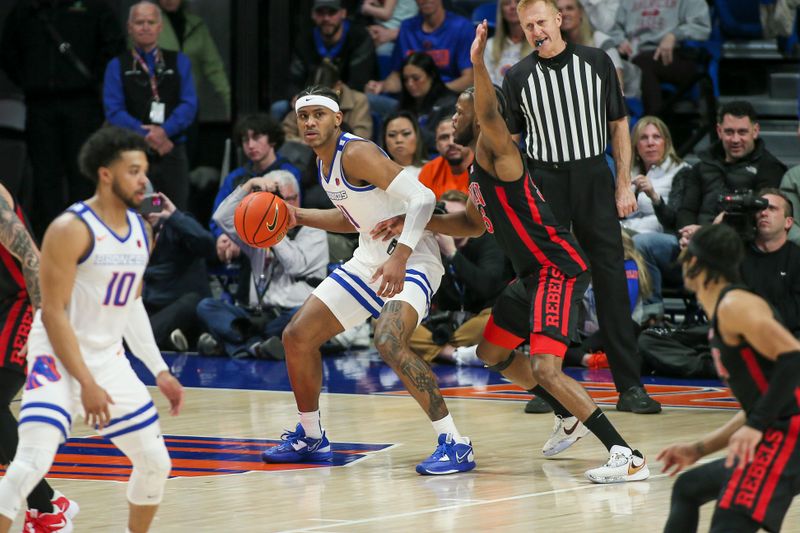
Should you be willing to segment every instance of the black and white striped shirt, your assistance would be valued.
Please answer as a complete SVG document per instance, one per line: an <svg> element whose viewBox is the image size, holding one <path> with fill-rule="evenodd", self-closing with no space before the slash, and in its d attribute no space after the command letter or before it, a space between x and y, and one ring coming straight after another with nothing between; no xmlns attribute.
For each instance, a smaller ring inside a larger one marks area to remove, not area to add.
<svg viewBox="0 0 800 533"><path fill-rule="evenodd" d="M608 122L617 120L627 115L623 96L613 64L603 50L568 43L566 49L555 57L547 59L540 58L535 51L512 67L506 74L503 85L503 91L508 101L508 125L512 133L525 132L526 154L535 161L554 163L579 160L604 154L607 145Z"/></svg>

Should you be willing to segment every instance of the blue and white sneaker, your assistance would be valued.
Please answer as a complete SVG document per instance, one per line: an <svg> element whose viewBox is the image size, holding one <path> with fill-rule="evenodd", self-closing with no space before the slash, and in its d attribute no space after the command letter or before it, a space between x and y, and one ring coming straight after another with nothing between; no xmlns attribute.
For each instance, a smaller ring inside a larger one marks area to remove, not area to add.
<svg viewBox="0 0 800 533"><path fill-rule="evenodd" d="M286 430L281 437L282 443L266 450L262 454L262 460L267 463L288 463L307 462L330 461L333 457L330 443L323 431L322 439L315 439L305 436L304 428L298 423L294 431Z"/></svg>
<svg viewBox="0 0 800 533"><path fill-rule="evenodd" d="M454 441L452 434L440 434L438 438L438 446L431 456L426 459L416 466L417 473L424 475L444 475L472 470L475 466L473 448L468 438L466 443L461 443Z"/></svg>

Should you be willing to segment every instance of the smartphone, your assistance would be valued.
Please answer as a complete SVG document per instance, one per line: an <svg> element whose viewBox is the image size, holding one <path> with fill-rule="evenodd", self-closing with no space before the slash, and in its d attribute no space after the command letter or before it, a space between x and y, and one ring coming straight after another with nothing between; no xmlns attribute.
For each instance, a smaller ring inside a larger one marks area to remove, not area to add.
<svg viewBox="0 0 800 533"><path fill-rule="evenodd" d="M139 213L143 215L158 213L162 211L163 207L161 197L156 194L147 194L144 198L139 208Z"/></svg>

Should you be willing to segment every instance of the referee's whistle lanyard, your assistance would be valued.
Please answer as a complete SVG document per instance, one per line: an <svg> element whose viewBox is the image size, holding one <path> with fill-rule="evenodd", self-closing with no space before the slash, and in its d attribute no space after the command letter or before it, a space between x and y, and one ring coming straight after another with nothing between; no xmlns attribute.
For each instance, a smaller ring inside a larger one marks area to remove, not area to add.
<svg viewBox="0 0 800 533"><path fill-rule="evenodd" d="M158 91L158 84L155 73L152 73L146 62L134 47L131 51L135 61L148 76L152 95L155 102L160 102L160 99ZM163 56L160 49L156 48L154 53L155 55L155 59L156 71L160 71L159 66L164 64Z"/></svg>

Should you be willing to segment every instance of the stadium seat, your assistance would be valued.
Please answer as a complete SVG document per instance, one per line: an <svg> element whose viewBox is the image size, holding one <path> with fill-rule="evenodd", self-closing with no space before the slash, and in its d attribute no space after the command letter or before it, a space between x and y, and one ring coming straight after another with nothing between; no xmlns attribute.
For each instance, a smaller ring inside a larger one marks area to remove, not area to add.
<svg viewBox="0 0 800 533"><path fill-rule="evenodd" d="M716 0L715 7L719 20L722 36L726 38L739 39L760 39L763 33L760 21L759 8L759 2L752 0Z"/></svg>

